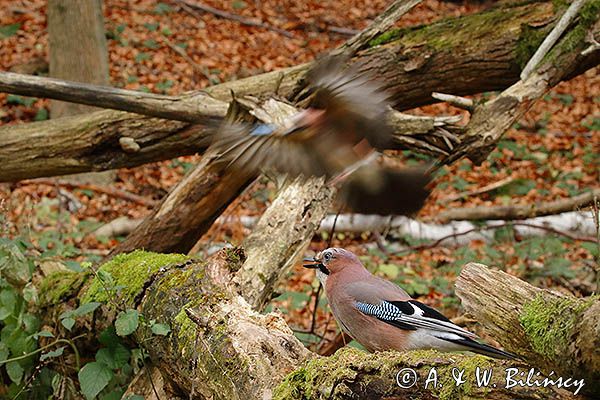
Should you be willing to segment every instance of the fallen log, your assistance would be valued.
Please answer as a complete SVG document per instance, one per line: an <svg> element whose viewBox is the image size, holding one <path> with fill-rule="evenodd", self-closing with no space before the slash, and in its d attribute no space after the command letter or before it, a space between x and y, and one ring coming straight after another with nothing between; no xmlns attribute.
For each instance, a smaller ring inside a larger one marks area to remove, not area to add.
<svg viewBox="0 0 600 400"><path fill-rule="evenodd" d="M498 270L492 270L481 264L469 263L463 269L456 283L456 293L461 300L466 311L487 328L489 333L501 343L506 349L523 357L549 377L551 371L555 372L553 379L557 379L559 376L584 379L585 383L581 393L600 395L600 313L600 299L596 296L585 298L577 298L551 291L539 289L527 283Z"/></svg>

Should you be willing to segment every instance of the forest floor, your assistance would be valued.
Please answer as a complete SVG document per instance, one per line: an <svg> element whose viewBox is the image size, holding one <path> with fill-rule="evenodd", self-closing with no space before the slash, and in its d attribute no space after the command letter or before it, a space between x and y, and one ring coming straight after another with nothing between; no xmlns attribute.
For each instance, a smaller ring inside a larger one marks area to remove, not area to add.
<svg viewBox="0 0 600 400"><path fill-rule="evenodd" d="M340 29L359 31L385 8L387 1L338 0L334 1L204 1L209 5L231 13L257 19L292 34L292 39L272 30L248 26L204 12L189 12L176 1L105 0L105 19L110 57L111 84L117 87L168 94L176 94L309 61L346 41L349 35L336 33ZM418 218L432 222L440 211L457 207L536 203L571 197L600 185L600 68L596 68L554 88L509 131L488 159L478 167L465 159L443 169L436 175L432 194ZM419 251L386 254L373 245L372 234L352 235L335 232L332 244L356 251L372 271L395 281L416 297L452 317L461 314L460 302L454 295L454 280L465 262L476 261L500 268L540 286L584 296L596 291L594 270L600 262L597 245L550 234L540 238L521 238L500 229L495 242L472 241L469 245L457 247L447 243ZM140 218L150 213L150 207L87 189L69 189L33 181L0 184L1 235L24 236L38 249L41 259L69 260L70 267L84 261L98 261L123 238L95 237L92 230L118 217ZM18 70L36 63L43 66L48 57L45 0L0 0L0 70ZM117 171L115 187L158 202L201 157L190 156ZM311 324L314 304L311 297L317 287L313 272L297 267L278 291L283 294L274 301L293 327L305 332ZM477 0L460 2L425 0L399 21L398 26L425 24L444 17L468 14L491 5ZM26 123L48 118L49 100L0 94L0 124ZM227 216L260 215L275 194L271 184L261 179L225 212ZM335 337L337 330L322 296L315 318L315 334L297 333L313 350ZM240 244L249 231L235 220L213 227L201 240L205 245L224 243ZM442 103L408 111L417 114L466 116L465 112ZM510 184L480 195L451 198L511 176ZM315 236L310 250L320 251L327 245L327 235ZM409 246L420 243L416 238L394 238ZM400 154L408 162L412 156Z"/></svg>

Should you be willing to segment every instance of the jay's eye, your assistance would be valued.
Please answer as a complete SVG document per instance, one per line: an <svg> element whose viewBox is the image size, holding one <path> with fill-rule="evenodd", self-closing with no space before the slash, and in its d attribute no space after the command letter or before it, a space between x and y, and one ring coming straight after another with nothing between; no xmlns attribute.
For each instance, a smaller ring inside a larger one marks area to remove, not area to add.
<svg viewBox="0 0 600 400"><path fill-rule="evenodd" d="M323 254L323 259L325 262L329 262L332 258L332 254L329 252L327 252Z"/></svg>

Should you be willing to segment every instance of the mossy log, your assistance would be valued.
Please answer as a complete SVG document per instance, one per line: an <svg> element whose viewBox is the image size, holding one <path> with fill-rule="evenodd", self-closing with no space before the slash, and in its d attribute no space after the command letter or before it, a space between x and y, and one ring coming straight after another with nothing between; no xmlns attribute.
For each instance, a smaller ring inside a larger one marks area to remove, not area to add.
<svg viewBox="0 0 600 400"><path fill-rule="evenodd" d="M308 351L295 337L279 313L262 314L255 311L240 294L235 278L244 262L244 253L239 249L226 249L205 261L193 261L182 255L160 255L141 251L119 256L99 268L113 277L115 286L125 286L118 294L107 292L97 276L89 273L57 272L47 277L40 292L47 320L46 325L56 327L55 336L75 335L87 330L97 330L113 322L119 308L137 308L146 319L168 324L172 332L166 337L152 335L148 326L140 325L134 337L149 352L152 365L160 371L165 387L158 390L184 398L211 399L317 399L321 398L338 399L413 398L434 399L514 399L572 398L570 394L548 388L515 383L533 369L521 362L493 360L483 356L425 351L402 353L392 352L369 354L350 348L341 349L333 357L320 357ZM59 329L60 325L52 320L61 312L88 301L99 301L105 304L86 320L79 320L71 333ZM143 379L136 379L127 393L149 393L148 388L141 387ZM493 377L485 384L476 384L486 371ZM79 287L68 291L62 286L77 282ZM503 332L495 336L500 340L507 334ZM534 373L534 377L541 381L542 377Z"/></svg>
<svg viewBox="0 0 600 400"><path fill-rule="evenodd" d="M519 355L547 374L554 370L555 376L574 377L586 381L582 392L598 396L600 392L600 297L577 298L546 290L539 289L523 281L498 270L492 270L481 264L469 263L463 269L456 283L456 292L466 311L487 328L488 332L508 350Z"/></svg>
<svg viewBox="0 0 600 400"><path fill-rule="evenodd" d="M563 8L554 6L550 0L502 4L477 14L456 18L450 18L425 26L389 30L370 41L368 45L357 52L352 61L373 72L383 81L387 82L387 88L393 96L394 106L400 111L436 101L430 96L433 91L464 95L503 89L518 81L520 69L533 53L556 20L556 16ZM186 122L171 121L114 111L102 111L88 115L16 126L11 125L0 127L0 181L5 181L136 166L145 163L203 151L209 141L205 128ZM211 117L224 116L233 91L238 96L251 95L259 97L273 94L293 100L302 87L301 79L310 64L306 64L211 87L201 92L185 94L168 103L169 108L176 109L178 103L184 109L197 108L199 114L209 109ZM597 51L582 58L562 79L566 79L598 64L600 58ZM121 145L119 138L131 138L141 149L134 151ZM409 140L404 146L422 150L424 146L414 146Z"/></svg>

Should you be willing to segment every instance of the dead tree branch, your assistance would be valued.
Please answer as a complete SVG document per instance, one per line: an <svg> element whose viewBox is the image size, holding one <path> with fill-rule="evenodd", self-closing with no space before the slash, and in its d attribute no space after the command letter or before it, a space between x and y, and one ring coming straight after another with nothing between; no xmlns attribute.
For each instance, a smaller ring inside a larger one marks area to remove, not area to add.
<svg viewBox="0 0 600 400"><path fill-rule="evenodd" d="M248 18L221 10L196 1L180 0L172 0L177 4L184 5L194 10L197 10L209 13L221 18L232 20L248 26L258 27L276 32L288 38L294 38L293 33L257 20Z"/></svg>
<svg viewBox="0 0 600 400"><path fill-rule="evenodd" d="M116 305L138 309L146 319L170 324L171 330L169 337L151 336L148 327L139 327L134 338L148 351L153 364L161 371L164 381L173 384L185 397L225 399L260 398L289 399L314 397L318 393L327 393L330 398L437 397L450 392L453 398L468 394L470 398L527 399L565 398L546 387L505 387L506 368L517 368L526 375L530 368L519 362L493 360L486 357L428 351L402 353L394 352L370 354L350 348L341 350L331 357L319 357L304 348L278 313L258 314L240 295L235 281L245 256L239 249L226 249L204 262L176 262L181 256L163 256L163 262L154 254L140 252L119 256L100 268L111 274L116 284L125 287L114 300L96 310L95 314L84 318L94 319L97 329L112 323L117 313ZM40 292L47 325L55 327L63 337L75 336L86 329L87 321L82 321L69 333L52 319L83 298L94 300L102 294L101 285L93 275L67 271L48 276ZM397 374L404 368L414 368L419 384L403 389L397 382ZM492 368L494 378L488 387L476 388L474 370L477 366L483 369ZM452 378L452 368L464 369L471 385L456 386ZM436 368L441 385L425 388L423 384L432 368ZM52 296L52 284L72 283L59 299ZM591 314L595 305L582 313L585 317L579 325L587 324L588 315L597 322L599 313ZM481 288L474 283L476 296L485 297L488 287ZM173 393L167 388L157 387L157 393ZM499 340L504 340L506 331L494 333ZM132 272L139 284L133 284L130 278ZM130 387L129 393L137 393L135 387ZM510 288L518 288L517 284L510 282ZM521 348L520 354L530 355Z"/></svg>
<svg viewBox="0 0 600 400"><path fill-rule="evenodd" d="M36 180L20 182L20 185L43 185L58 186L73 189L89 190L100 193L106 194L112 197L119 198L145 206L150 207L155 206L157 202L151 199L146 198L127 191L118 189L113 187L107 187L86 183L77 183L61 180L37 179Z"/></svg>
<svg viewBox="0 0 600 400"><path fill-rule="evenodd" d="M561 17L559 21L544 40L522 71L520 75L520 80L525 80L537 66L550 50L564 32L575 17L585 2L587 0L574 0Z"/></svg>
<svg viewBox="0 0 600 400"><path fill-rule="evenodd" d="M369 42L392 27L402 16L408 12L415 6L421 2L421 0L396 0L374 20L372 24L366 29L358 33L346 42L338 51L348 51L352 54L354 54L359 50L368 45Z"/></svg>
<svg viewBox="0 0 600 400"><path fill-rule="evenodd" d="M53 78L24 75L8 72L0 72L0 91L28 96L43 97L100 107L125 111L166 119L197 123L218 120L222 118L226 110L226 104L210 96L201 94L177 96L169 96L78 82L69 81Z"/></svg>
<svg viewBox="0 0 600 400"><path fill-rule="evenodd" d="M450 209L437 214L436 219L442 222L454 220L492 220L499 219L506 220L530 218L540 216L556 214L580 209L592 204L594 197L600 196L600 188L598 188L573 197L549 202L527 205L499 206L486 206Z"/></svg>

